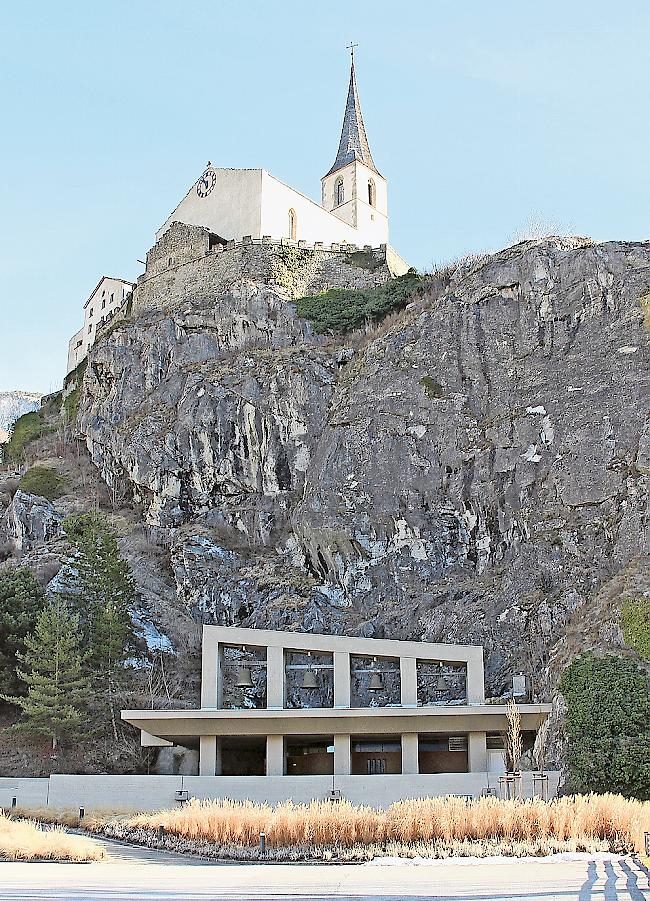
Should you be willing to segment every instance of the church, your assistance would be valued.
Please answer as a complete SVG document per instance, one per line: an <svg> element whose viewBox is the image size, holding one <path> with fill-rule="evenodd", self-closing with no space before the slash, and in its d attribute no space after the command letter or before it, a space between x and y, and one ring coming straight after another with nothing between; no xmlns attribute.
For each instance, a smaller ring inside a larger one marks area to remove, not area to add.
<svg viewBox="0 0 650 901"><path fill-rule="evenodd" d="M352 55L349 85L339 146L333 165L321 180L321 204L317 203L284 183L264 169L224 169L209 164L156 234L157 241L174 222L204 227L223 241L240 240L244 237L282 239L310 244L349 244L377 247L388 242L387 182L376 167L371 153L361 110L354 63Z"/></svg>

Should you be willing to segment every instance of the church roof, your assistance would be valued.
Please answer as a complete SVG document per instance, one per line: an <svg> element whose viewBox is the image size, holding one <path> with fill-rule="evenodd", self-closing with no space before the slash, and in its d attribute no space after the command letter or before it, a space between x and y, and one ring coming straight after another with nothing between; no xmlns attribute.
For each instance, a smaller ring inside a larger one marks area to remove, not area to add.
<svg viewBox="0 0 650 901"><path fill-rule="evenodd" d="M364 164L379 174L371 154L362 115L356 81L354 62L354 57L352 57L349 87L346 104L340 141L335 162L327 174L329 175L354 161L358 161Z"/></svg>

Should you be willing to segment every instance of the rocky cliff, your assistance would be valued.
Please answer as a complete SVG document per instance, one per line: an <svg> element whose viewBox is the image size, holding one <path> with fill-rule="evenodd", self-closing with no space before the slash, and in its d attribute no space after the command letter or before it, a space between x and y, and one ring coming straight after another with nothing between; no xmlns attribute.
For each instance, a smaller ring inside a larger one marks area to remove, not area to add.
<svg viewBox="0 0 650 901"><path fill-rule="evenodd" d="M164 303L122 321L94 347L84 379L77 428L107 485L134 496L145 520L167 548L177 596L194 619L227 624L484 644L489 694L506 693L514 670L529 673L534 698L551 697L558 666L582 646L622 646L615 601L631 586L647 585L648 536L647 497L650 462L648 332L650 285L650 244L558 239L523 242L494 255L466 261L430 278L422 295L378 327L346 339L318 336L296 313L286 285L242 273L210 288L171 290Z"/></svg>
<svg viewBox="0 0 650 901"><path fill-rule="evenodd" d="M19 391L12 391L8 392L0 392L0 444L7 441L12 426L16 419L24 414L37 409L40 405L41 395L29 392Z"/></svg>

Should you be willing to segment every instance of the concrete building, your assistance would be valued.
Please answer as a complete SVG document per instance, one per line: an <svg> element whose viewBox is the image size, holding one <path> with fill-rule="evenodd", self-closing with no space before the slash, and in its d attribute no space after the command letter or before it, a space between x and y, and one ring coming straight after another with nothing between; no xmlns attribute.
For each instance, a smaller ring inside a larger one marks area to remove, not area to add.
<svg viewBox="0 0 650 901"><path fill-rule="evenodd" d="M102 276L98 283L84 304L84 323L82 328L70 339L68 347L68 356L66 374L75 369L86 357L90 348L95 343L97 327L112 318L122 307L135 286L132 282L117 278Z"/></svg>
<svg viewBox="0 0 650 901"><path fill-rule="evenodd" d="M272 797L327 797L335 778L346 797L362 797L369 786L389 803L392 798L448 793L479 794L504 771L501 735L507 724L505 706L485 702L483 652L481 647L203 626L201 709L123 711L122 718L141 730L141 741L144 746L178 745L199 749L200 776L207 777L218 795L220 777L229 796L257 798ZM531 747L536 731L551 710L549 704L520 704L524 746ZM305 792L300 790L300 777L306 778ZM376 777L390 780L378 786Z"/></svg>
<svg viewBox="0 0 650 901"><path fill-rule="evenodd" d="M359 100L354 63L352 58L348 93L338 151L333 165L321 181L321 200L320 204L287 185L263 169L223 169L209 164L156 234L157 241L175 221L206 228L224 242L249 237L259 239L264 237L325 244L342 243L376 247L388 243L387 182L376 168L368 143Z"/></svg>

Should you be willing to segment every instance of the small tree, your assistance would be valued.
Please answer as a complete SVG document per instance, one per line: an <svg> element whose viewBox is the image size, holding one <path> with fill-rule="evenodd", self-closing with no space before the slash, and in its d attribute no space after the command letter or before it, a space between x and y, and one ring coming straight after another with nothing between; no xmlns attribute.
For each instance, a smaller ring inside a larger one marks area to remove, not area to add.
<svg viewBox="0 0 650 901"><path fill-rule="evenodd" d="M520 763L522 754L521 719L519 711L516 702L511 698L508 703L507 708L507 715L508 726L506 731L503 735L505 754L506 770L511 773L516 772Z"/></svg>
<svg viewBox="0 0 650 901"><path fill-rule="evenodd" d="M0 683L6 693L21 693L21 687L16 671L19 654L25 652L25 637L34 629L38 614L44 604L43 593L32 572L26 566L6 571L0 575Z"/></svg>
<svg viewBox="0 0 650 901"><path fill-rule="evenodd" d="M83 659L78 621L71 613L61 598L57 597L44 607L38 616L34 632L25 638L26 652L17 654L22 666L18 671L19 678L25 683L27 690L26 697L2 695L3 699L22 708L22 718L13 728L20 731L50 739L54 753L62 740L80 736L84 731L85 714L90 700L89 680L83 673Z"/></svg>

